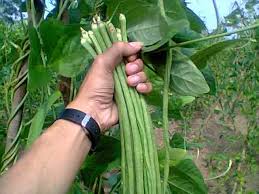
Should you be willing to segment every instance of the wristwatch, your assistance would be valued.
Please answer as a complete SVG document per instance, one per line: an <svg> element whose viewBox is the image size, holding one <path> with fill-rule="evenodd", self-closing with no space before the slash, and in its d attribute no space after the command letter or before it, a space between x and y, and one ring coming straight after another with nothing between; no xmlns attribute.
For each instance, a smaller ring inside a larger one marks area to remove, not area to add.
<svg viewBox="0 0 259 194"><path fill-rule="evenodd" d="M81 111L75 109L67 108L69 109L65 109L61 114L59 118L60 119L66 120L72 122L81 126L89 138L92 143L91 151L93 151L95 150L98 143L99 142L101 133L100 128L97 122L89 115Z"/></svg>

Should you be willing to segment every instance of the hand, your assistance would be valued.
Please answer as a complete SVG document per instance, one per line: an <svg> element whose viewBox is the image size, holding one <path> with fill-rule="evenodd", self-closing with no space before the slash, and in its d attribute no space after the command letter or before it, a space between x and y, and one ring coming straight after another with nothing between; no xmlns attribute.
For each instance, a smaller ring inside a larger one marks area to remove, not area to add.
<svg viewBox="0 0 259 194"><path fill-rule="evenodd" d="M142 48L142 44L138 42L127 43L121 42L116 43L104 53L98 56L94 61L90 69L81 86L78 94L74 101L69 104L68 107L77 109L89 114L97 121L102 131L104 131L114 125L118 122L118 112L117 107L113 99L114 93L114 86L113 71L118 64L125 58L128 62L126 65L127 82L130 87L135 87L138 92L143 93L149 93L152 89L151 83L147 82L147 78L143 70L144 67L142 59L138 59L137 54Z"/></svg>

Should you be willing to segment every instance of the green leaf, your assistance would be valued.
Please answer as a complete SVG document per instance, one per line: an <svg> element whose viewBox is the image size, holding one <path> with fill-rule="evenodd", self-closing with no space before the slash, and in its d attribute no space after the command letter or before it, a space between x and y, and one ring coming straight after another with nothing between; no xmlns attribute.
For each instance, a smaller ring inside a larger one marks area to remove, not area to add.
<svg viewBox="0 0 259 194"><path fill-rule="evenodd" d="M151 82L153 87L152 92L148 95L146 95L146 97L147 103L152 105L158 107L158 110L152 115L154 120L159 121L161 121L162 115L162 103L161 99L162 99L163 86L164 82L163 79L156 74L150 70L147 69L146 72ZM169 94L169 117L178 118L180 117L180 111L182 107L192 102L196 98L189 96L179 96L175 94Z"/></svg>
<svg viewBox="0 0 259 194"><path fill-rule="evenodd" d="M208 65L203 69L201 71L202 73L205 78L205 79L208 84L210 88L210 90L209 94L214 95L216 95L217 89L216 79L214 73L209 65Z"/></svg>
<svg viewBox="0 0 259 194"><path fill-rule="evenodd" d="M45 53L46 53L48 61L51 58L57 44L60 38L65 34L64 30L65 26L59 21L58 20L49 18L49 19L43 21L40 26L39 29L43 42L43 48ZM51 33L51 37L50 35Z"/></svg>
<svg viewBox="0 0 259 194"><path fill-rule="evenodd" d="M170 173L168 182L171 192L171 193L192 194L206 194L207 192L207 187L205 183L202 175L199 170L191 159L186 159L181 161L175 166L171 166L170 169Z"/></svg>
<svg viewBox="0 0 259 194"><path fill-rule="evenodd" d="M127 21L127 28L129 39L133 41L139 41L143 42L145 46L154 46L150 48L149 47L149 51L153 50L163 45L169 40L184 26L188 25L188 21L183 19L183 17L179 17L177 14L173 14L165 20L165 18L161 16L160 10L158 6L156 1L131 0L121 0L123 1L115 0L116 1L107 0L105 2L108 7L107 14L110 18L115 11L115 16L113 20L113 24L118 24L118 14L121 13L125 14ZM168 5L171 1L167 1ZM176 12L179 13L179 11Z"/></svg>
<svg viewBox="0 0 259 194"><path fill-rule="evenodd" d="M178 148L170 148L169 151L169 161L170 159L169 165L171 166L175 166L183 160L187 158L188 157L187 154L186 150ZM160 165L162 168L164 163L165 157L165 149L164 148L160 150L159 149L158 156Z"/></svg>
<svg viewBox="0 0 259 194"><path fill-rule="evenodd" d="M69 37L63 36L59 41L57 45L50 61L50 66L59 74L66 77L74 77L87 68L90 62L91 57L87 54L86 49L84 49L81 45L80 40L80 36L76 36L68 38Z"/></svg>
<svg viewBox="0 0 259 194"><path fill-rule="evenodd" d="M178 33L186 28L188 28L189 24L187 20L182 19L178 20L174 20L168 17L166 22L165 20L161 18L161 23L163 22L164 24L159 28L161 28L160 30L162 38L160 41L154 44L143 48L143 52L150 52L155 50L159 48L164 45Z"/></svg>
<svg viewBox="0 0 259 194"><path fill-rule="evenodd" d="M170 141L170 146L173 148L187 149L187 141L186 143L183 137L180 133L174 133L174 134L171 140Z"/></svg>
<svg viewBox="0 0 259 194"><path fill-rule="evenodd" d="M202 38L202 35L190 29L189 26L184 28L183 28L175 35L173 39L175 41L173 42L179 43L188 41L200 38ZM194 48L198 47L201 43L194 43L196 44L191 44L185 47L188 48Z"/></svg>
<svg viewBox="0 0 259 194"><path fill-rule="evenodd" d="M183 19L187 20L187 17L185 13L184 6L183 8L182 4L180 0L162 0L164 1L164 5L165 11L167 16L176 21L178 20L182 20Z"/></svg>
<svg viewBox="0 0 259 194"><path fill-rule="evenodd" d="M28 137L27 142L27 147L28 149L37 138L41 134L45 119L46 115L46 106L43 106L39 108L36 114L33 118L30 128Z"/></svg>
<svg viewBox="0 0 259 194"><path fill-rule="evenodd" d="M190 28L195 31L199 33L202 33L202 31L207 31L207 28L205 24L201 18L190 9L187 7L185 7L186 17L187 15L188 20L190 23Z"/></svg>
<svg viewBox="0 0 259 194"><path fill-rule="evenodd" d="M201 69L205 68L209 59L227 48L229 48L235 46L236 44L241 42L245 40L239 39L235 40L228 40L220 42L217 43L205 48L201 50L196 52L195 54L191 56L191 59L198 68Z"/></svg>
<svg viewBox="0 0 259 194"><path fill-rule="evenodd" d="M92 194L92 192L87 192L84 187L86 186L82 185L84 184L76 181L71 185L69 192L68 190L67 194Z"/></svg>
<svg viewBox="0 0 259 194"><path fill-rule="evenodd" d="M30 48L29 65L29 79L28 87L30 91L32 91L47 85L51 78L51 75L50 70L43 66L43 64L41 56L41 46L40 41L35 28L29 28L29 34L30 44L31 50Z"/></svg>
<svg viewBox="0 0 259 194"><path fill-rule="evenodd" d="M160 17L160 31L162 38L160 41L153 45L146 47L144 47L143 51L145 52L149 52L157 49L162 46L166 43L178 33L182 31L186 28L189 28L189 23L186 16L183 8L179 0L173 0L175 1L169 0L165 0L164 3L165 10L166 16L166 20L162 17Z"/></svg>
<svg viewBox="0 0 259 194"><path fill-rule="evenodd" d="M180 96L179 98L182 102L182 106L184 106L193 102L196 98L192 96Z"/></svg>
<svg viewBox="0 0 259 194"><path fill-rule="evenodd" d="M88 156L81 169L84 175L85 179L86 182L90 184L94 182L95 178L99 176L108 169L112 166L115 167L114 163L115 164L121 164L117 162L119 157L120 159L120 152L121 154L120 147L120 141L112 137L108 136L102 136L99 144L98 145L96 150L92 155Z"/></svg>
<svg viewBox="0 0 259 194"><path fill-rule="evenodd" d="M158 6L155 4L138 0L126 0L118 1L120 0L112 1L110 0L105 2L108 7L107 14L110 17L116 10L116 14L113 21L114 24L118 24L118 13L122 13L126 16L127 20L127 30L129 38L133 41L137 40L143 42L145 46L151 45L157 42L162 39L160 31L160 25L161 15ZM117 8L118 4L120 6Z"/></svg>
<svg viewBox="0 0 259 194"><path fill-rule="evenodd" d="M210 92L209 91L209 86L208 86L204 77L197 67L196 67L190 59L184 55L179 51L175 49L174 48L173 57L173 64L171 72L171 81L170 86L177 94L185 96L198 96L202 94Z"/></svg>
<svg viewBox="0 0 259 194"><path fill-rule="evenodd" d="M44 123L47 113L53 104L61 97L61 93L58 91L57 91L53 93L43 105L39 108L37 112L33 118L29 131L26 147L29 148L32 144L40 135L42 131Z"/></svg>
<svg viewBox="0 0 259 194"><path fill-rule="evenodd" d="M49 66L59 74L68 77L73 77L77 75L81 72L87 67L89 63L90 57L87 52L83 47L80 42L80 38L81 34L79 25L65 25L60 22L50 19L41 24L40 29L43 41L44 46L44 50L47 55L47 62ZM49 36L50 33L53 36Z"/></svg>

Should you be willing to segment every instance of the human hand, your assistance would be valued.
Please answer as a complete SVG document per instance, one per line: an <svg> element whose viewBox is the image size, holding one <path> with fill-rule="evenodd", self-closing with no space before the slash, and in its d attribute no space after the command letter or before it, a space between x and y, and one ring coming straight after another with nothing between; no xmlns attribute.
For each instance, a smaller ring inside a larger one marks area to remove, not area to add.
<svg viewBox="0 0 259 194"><path fill-rule="evenodd" d="M143 93L148 93L152 90L152 86L150 82L147 82L147 78L143 70L144 66L142 60L138 58L137 53L142 49L142 44L138 42L126 43L122 42L118 42L101 55L97 56L92 65L81 86L78 94L74 101L71 102L68 106L68 108L74 108L82 111L92 116L98 123L102 131L104 131L118 122L118 110L113 98L114 96L114 86L113 71L118 64L125 58L128 62L126 65L127 82L130 87L135 87L138 92Z"/></svg>

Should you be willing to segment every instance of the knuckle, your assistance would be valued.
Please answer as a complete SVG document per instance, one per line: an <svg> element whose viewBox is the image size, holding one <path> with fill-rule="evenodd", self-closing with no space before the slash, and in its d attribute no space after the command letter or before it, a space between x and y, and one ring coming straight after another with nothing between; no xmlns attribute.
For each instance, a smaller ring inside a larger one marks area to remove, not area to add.
<svg viewBox="0 0 259 194"><path fill-rule="evenodd" d="M114 42L114 47L119 50L123 49L125 45L125 43L123 42L116 42L115 44Z"/></svg>
<svg viewBox="0 0 259 194"><path fill-rule="evenodd" d="M100 65L104 63L104 58L103 54L101 54L97 56L94 61L95 64L99 64Z"/></svg>

